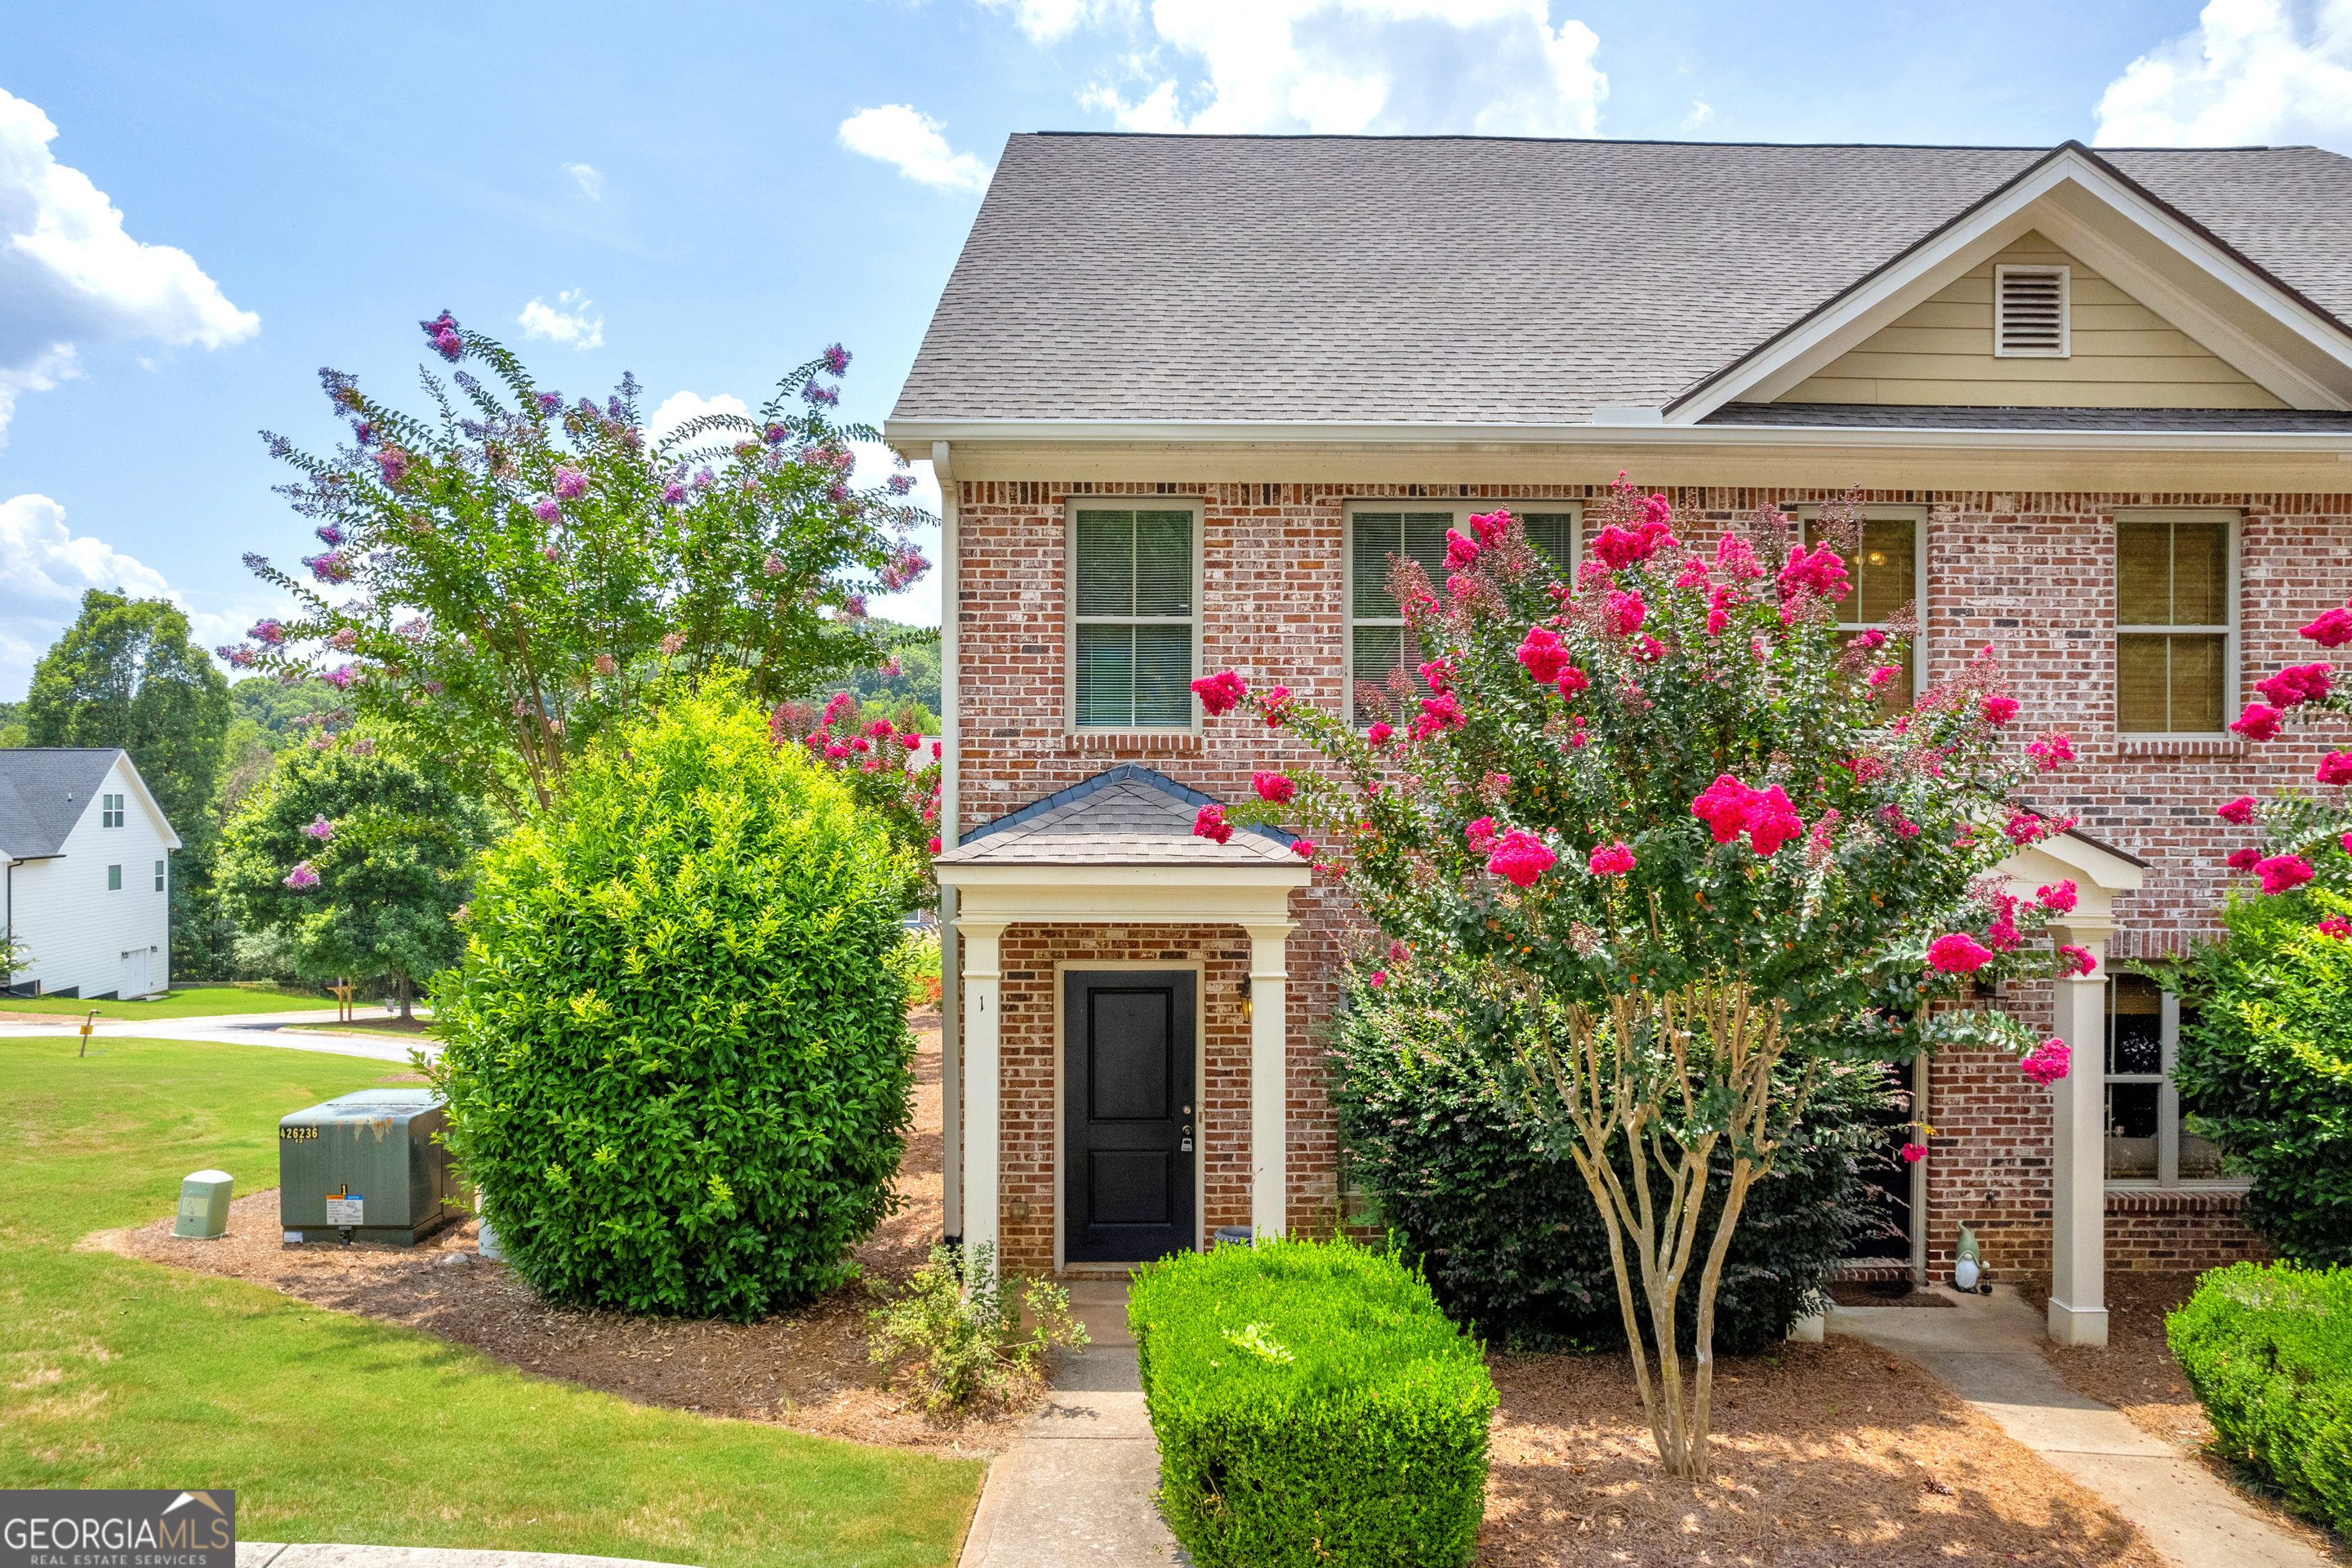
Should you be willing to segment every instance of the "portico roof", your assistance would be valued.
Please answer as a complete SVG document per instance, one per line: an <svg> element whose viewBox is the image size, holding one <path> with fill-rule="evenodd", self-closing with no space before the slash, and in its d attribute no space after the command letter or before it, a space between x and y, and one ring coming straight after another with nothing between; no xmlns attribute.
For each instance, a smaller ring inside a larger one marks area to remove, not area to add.
<svg viewBox="0 0 2352 1568"><path fill-rule="evenodd" d="M1217 801L1145 766L1126 763L976 828L937 859L940 867L1054 865L1061 866L1255 867L1300 864L1288 853L1293 836L1273 827L1236 828L1226 844L1193 835L1198 810Z"/></svg>

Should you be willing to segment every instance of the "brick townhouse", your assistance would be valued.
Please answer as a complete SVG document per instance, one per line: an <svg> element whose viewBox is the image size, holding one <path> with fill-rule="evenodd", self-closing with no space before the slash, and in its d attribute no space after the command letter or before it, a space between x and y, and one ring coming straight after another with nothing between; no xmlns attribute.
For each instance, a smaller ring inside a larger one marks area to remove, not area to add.
<svg viewBox="0 0 2352 1568"><path fill-rule="evenodd" d="M2024 887L2071 875L2084 891L2063 935L2103 956L2091 978L2010 988L2000 999L2075 1046L2074 1075L2037 1089L2004 1057L1942 1055L1911 1074L1936 1137L1928 1157L1884 1195L1897 1239L1877 1264L1940 1279L1967 1223L2000 1273L2052 1272L2051 1332L2063 1342L2104 1342L2106 1268L2200 1267L2259 1250L2235 1219L2239 1190L2166 1083L2179 1008L2133 966L2210 927L2241 832L2214 818L2219 800L2309 782L2320 747L2304 731L2251 749L2227 728L2255 680L2312 651L2294 632L2352 589L2352 163L2313 148L2188 150L1759 146L1491 139L1045 135L1011 139L886 432L898 452L934 464L944 495L946 796L940 868L948 928L949 1229L1023 1273L1118 1266L1244 1231L1320 1230L1344 1212L1344 1160L1321 1079L1350 901L1263 830L1219 846L1189 832L1201 803L1244 797L1251 771L1305 760L1278 732L1204 720L1188 682L1227 667L1333 709L1410 654L1381 584L1391 554L1428 559L1469 512L1507 506L1562 563L1580 552L1585 510L1621 471L1707 526L1771 503L1801 531L1822 503L1860 486L1870 518L1845 614L1860 627L1916 601L1916 690L1991 641L2032 726L2068 729L2080 759L2032 803L2080 821L2012 864Z"/></svg>

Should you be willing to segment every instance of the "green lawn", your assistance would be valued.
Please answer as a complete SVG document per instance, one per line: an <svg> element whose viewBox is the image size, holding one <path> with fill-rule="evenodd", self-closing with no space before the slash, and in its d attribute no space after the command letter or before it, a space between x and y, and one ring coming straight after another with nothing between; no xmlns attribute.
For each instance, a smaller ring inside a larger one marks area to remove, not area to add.
<svg viewBox="0 0 2352 1568"><path fill-rule="evenodd" d="M488 1548L598 1554L700 1564L948 1564L981 1478L980 1465L656 1409L541 1380L420 1333L316 1308L245 1282L200 1277L71 1245L88 1231L146 1221L171 1210L182 1175L212 1165L236 1175L240 1193L275 1184L275 1122L281 1112L374 1082L385 1063L263 1047L109 1038L105 1056L76 1060L71 1041L0 1041L0 1487L234 1487L247 1539Z"/></svg>
<svg viewBox="0 0 2352 1568"><path fill-rule="evenodd" d="M53 997L0 998L0 1011L84 1016L94 1007L104 1020L153 1020L333 1008L333 998L264 986L215 985L176 989L145 1000L89 1002Z"/></svg>

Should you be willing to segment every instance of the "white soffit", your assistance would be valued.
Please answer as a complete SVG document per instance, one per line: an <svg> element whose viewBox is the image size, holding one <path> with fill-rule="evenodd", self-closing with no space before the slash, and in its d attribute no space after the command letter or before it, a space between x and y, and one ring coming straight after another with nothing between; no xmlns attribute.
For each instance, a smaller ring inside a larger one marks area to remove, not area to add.
<svg viewBox="0 0 2352 1568"><path fill-rule="evenodd" d="M2352 334L2308 307L2083 152L2069 146L1809 320L1667 407L1667 425L1691 425L1727 402L1771 402L2030 231L2039 231L2289 405L2301 410L2352 410Z"/></svg>

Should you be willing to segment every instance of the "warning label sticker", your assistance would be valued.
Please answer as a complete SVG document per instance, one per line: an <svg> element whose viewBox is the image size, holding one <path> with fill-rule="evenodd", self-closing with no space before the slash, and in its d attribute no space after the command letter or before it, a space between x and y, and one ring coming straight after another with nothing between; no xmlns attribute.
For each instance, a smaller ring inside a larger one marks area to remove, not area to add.
<svg viewBox="0 0 2352 1568"><path fill-rule="evenodd" d="M347 1191L328 1194L326 1198L326 1223L334 1227L364 1226L363 1208L364 1200L362 1194L351 1194Z"/></svg>

